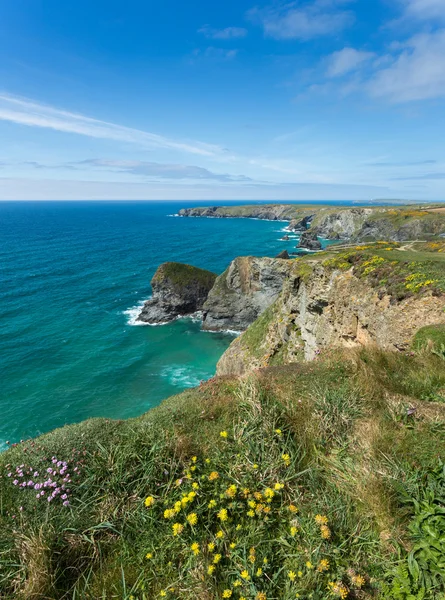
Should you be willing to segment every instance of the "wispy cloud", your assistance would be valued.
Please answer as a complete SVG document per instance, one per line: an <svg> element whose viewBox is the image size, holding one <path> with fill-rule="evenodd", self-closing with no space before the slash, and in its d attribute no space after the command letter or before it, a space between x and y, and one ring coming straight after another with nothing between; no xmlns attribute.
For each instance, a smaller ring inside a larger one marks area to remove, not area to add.
<svg viewBox="0 0 445 600"><path fill-rule="evenodd" d="M277 39L298 39L304 41L314 38L327 35L335 35L354 22L354 14L343 7L349 0L314 0L310 2L297 1L289 3L275 4L265 8L254 8L247 13L249 19L262 25L265 35Z"/></svg>
<svg viewBox="0 0 445 600"><path fill-rule="evenodd" d="M418 166L435 164L438 162L435 160L422 160L418 161L414 161L410 162L411 161L393 162L384 162L386 161L378 162L366 163L366 166L379 167L405 167Z"/></svg>
<svg viewBox="0 0 445 600"><path fill-rule="evenodd" d="M229 27L221 29L217 29L213 28L208 25L205 25L197 31L202 34L206 37L210 39L214 39L225 40L237 38L242 38L246 36L248 32L247 29L240 27Z"/></svg>
<svg viewBox="0 0 445 600"><path fill-rule="evenodd" d="M445 0L400 0L405 10L405 16L415 18L419 20L439 19L445 22Z"/></svg>
<svg viewBox="0 0 445 600"><path fill-rule="evenodd" d="M235 59L238 53L238 49L229 49L231 50L210 46L204 49L195 49L192 53L192 57L195 59L206 59L220 61L230 60Z"/></svg>
<svg viewBox="0 0 445 600"><path fill-rule="evenodd" d="M216 173L202 167L189 165L177 164L165 164L153 162L140 161L97 159L88 159L74 164L75 166L97 168L128 173L135 175L153 178L176 180L183 180L187 179L198 180L210 180L224 182L249 182L253 180L243 175L233 175L225 173Z"/></svg>
<svg viewBox="0 0 445 600"><path fill-rule="evenodd" d="M362 65L376 56L373 52L360 51L350 47L346 47L330 55L327 60L328 67L327 68L327 77L339 77L357 70Z"/></svg>
<svg viewBox="0 0 445 600"><path fill-rule="evenodd" d="M397 177L390 179L393 181L413 181L417 180L421 181L428 180L445 180L445 173L437 172L439 173L430 173L419 175L413 176Z"/></svg>
<svg viewBox="0 0 445 600"><path fill-rule="evenodd" d="M225 152L221 147L196 141L190 142L177 141L154 133L131 128L81 115L39 103L29 99L18 97L5 93L0 93L0 120L8 121L27 126L51 129L62 132L71 133L96 138L112 140L136 144L143 147L168 149L203 156L212 156Z"/></svg>
<svg viewBox="0 0 445 600"><path fill-rule="evenodd" d="M390 65L377 70L367 84L366 88L373 97L386 99L394 103L399 103L445 97L445 28L432 33L423 33L413 37L402 45L398 45L400 48L399 53L394 56Z"/></svg>

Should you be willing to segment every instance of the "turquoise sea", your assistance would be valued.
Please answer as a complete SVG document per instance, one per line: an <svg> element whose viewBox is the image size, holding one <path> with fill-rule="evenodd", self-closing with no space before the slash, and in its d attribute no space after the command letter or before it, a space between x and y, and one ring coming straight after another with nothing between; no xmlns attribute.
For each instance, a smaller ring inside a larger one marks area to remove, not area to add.
<svg viewBox="0 0 445 600"><path fill-rule="evenodd" d="M125 418L139 415L169 396L195 385L214 374L217 361L234 337L228 333L205 333L200 331L200 324L187 318L161 327L133 326L137 306L151 295L150 280L159 264L170 260L189 263L221 273L237 255L273 256L283 249L293 250L297 240L279 242L285 223L240 219L190 219L173 217L180 208L198 203L124 202L0 202L0 446L43 433L57 427L91 417Z"/></svg>

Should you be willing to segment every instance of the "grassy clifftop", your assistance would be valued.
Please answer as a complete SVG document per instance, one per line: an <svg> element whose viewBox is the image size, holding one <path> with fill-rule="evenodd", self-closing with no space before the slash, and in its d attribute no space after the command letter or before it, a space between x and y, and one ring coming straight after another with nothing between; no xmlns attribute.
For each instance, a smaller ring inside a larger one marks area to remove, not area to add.
<svg viewBox="0 0 445 600"><path fill-rule="evenodd" d="M168 280L175 286L179 288L191 285L201 284L202 286L210 289L212 286L216 278L216 274L206 270L182 263L170 262L165 262L157 270L152 280L152 284L159 285Z"/></svg>
<svg viewBox="0 0 445 600"><path fill-rule="evenodd" d="M127 421L91 420L16 446L0 456L0 594L1 598L216 599L372 598L398 599L443 597L445 512L444 472L439 459L445 455L445 365L441 356L423 348L417 353L397 354L366 350L356 353L327 353L312 363L267 369L243 379L220 378L173 398L140 418Z"/></svg>

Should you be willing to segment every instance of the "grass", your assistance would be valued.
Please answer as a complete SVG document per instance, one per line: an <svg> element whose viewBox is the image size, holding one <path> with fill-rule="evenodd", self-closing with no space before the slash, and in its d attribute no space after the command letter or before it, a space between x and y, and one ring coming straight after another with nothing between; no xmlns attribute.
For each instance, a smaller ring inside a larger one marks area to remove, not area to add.
<svg viewBox="0 0 445 600"><path fill-rule="evenodd" d="M445 387L443 360L428 351L401 355L370 350L349 354L328 354L312 363L274 367L242 379L219 378L171 399L139 418L127 421L93 420L67 427L16 446L0 456L0 598L173 599L255 599L400 598L408 600L409 595L394 595L407 578L414 594L440 565L435 557L409 553L435 529L424 530L416 506L427 497L439 508L443 505L443 485L437 475L439 457L445 455L445 404L428 399ZM21 466L45 473L53 457L66 462L71 476L69 506L36 498L35 490L17 488L8 473ZM437 575L433 586L425 590L425 599L439 599L444 591ZM417 579L409 572L415 558L420 569ZM440 510L433 524L441 532Z"/></svg>
<svg viewBox="0 0 445 600"><path fill-rule="evenodd" d="M173 262L168 262L161 265L156 272L153 278L152 283L158 284L167 279L171 281L176 286L183 287L191 285L201 285L207 289L211 289L217 277L214 273L190 265Z"/></svg>

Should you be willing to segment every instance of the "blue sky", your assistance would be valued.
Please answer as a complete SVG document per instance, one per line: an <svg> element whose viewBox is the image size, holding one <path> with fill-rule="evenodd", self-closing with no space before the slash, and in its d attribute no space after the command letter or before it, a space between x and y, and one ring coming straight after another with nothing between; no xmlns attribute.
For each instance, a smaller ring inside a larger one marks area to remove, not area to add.
<svg viewBox="0 0 445 600"><path fill-rule="evenodd" d="M298 0L293 2L242 0L206 1L96 0L2 0L0 10L0 199L88 199L287 200L403 198L425 200L445 200L445 0Z"/></svg>

